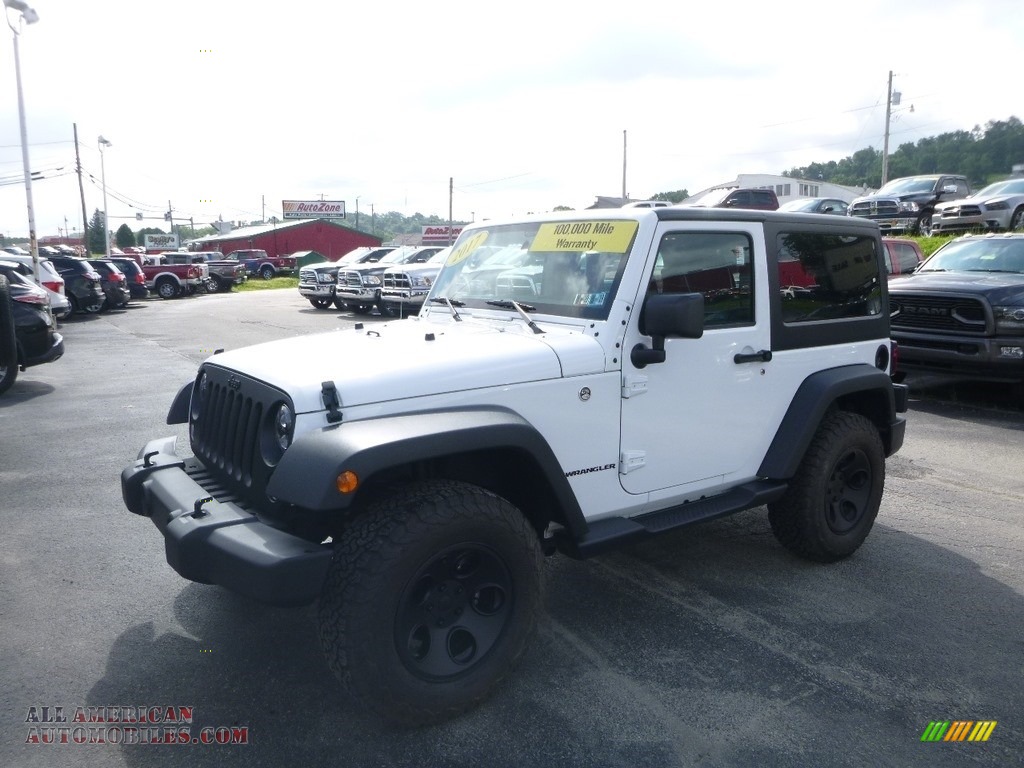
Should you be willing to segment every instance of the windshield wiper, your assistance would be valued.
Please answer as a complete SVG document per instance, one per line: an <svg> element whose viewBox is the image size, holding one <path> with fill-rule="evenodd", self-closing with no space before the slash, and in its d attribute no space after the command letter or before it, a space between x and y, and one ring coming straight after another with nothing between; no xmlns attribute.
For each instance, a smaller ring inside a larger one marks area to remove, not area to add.
<svg viewBox="0 0 1024 768"><path fill-rule="evenodd" d="M545 333L527 314L527 311L535 311L537 307L527 304L521 304L513 300L491 300L486 302L486 304L508 309L515 309L535 334Z"/></svg>
<svg viewBox="0 0 1024 768"><path fill-rule="evenodd" d="M433 297L428 300L437 303L443 303L449 308L455 321L461 321L462 319L455 307L458 306L465 306L464 302L457 300L453 300L447 297Z"/></svg>

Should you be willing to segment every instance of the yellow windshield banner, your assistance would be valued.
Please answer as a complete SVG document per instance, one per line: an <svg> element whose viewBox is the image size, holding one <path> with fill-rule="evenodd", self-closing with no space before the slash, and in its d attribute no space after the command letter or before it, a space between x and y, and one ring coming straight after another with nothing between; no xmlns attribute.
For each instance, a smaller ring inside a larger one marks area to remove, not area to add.
<svg viewBox="0 0 1024 768"><path fill-rule="evenodd" d="M530 247L530 251L596 251L609 253L622 254L627 253L639 225L638 221L577 221L542 224Z"/></svg>
<svg viewBox="0 0 1024 768"><path fill-rule="evenodd" d="M449 256L446 262L447 266L457 264L467 258L487 240L489 234L486 230L472 235L458 244Z"/></svg>

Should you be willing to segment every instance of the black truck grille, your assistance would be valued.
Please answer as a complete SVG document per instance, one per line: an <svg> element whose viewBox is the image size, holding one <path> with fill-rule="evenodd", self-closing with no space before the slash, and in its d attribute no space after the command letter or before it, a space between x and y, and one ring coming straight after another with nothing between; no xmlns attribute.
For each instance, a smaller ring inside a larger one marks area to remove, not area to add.
<svg viewBox="0 0 1024 768"><path fill-rule="evenodd" d="M881 216L890 217L895 216L899 213L898 202L895 200L879 200L875 201L858 202L851 206L849 210L850 215L868 217Z"/></svg>
<svg viewBox="0 0 1024 768"><path fill-rule="evenodd" d="M194 418L190 419L190 437L192 450L218 482L240 496L249 498L258 504L265 501L265 489L273 470L264 460L260 442L268 436L265 421L278 403L289 402L284 393L259 381L208 364L201 369L207 376L206 390L198 409L193 409ZM200 395L194 391L193 400Z"/></svg>
<svg viewBox="0 0 1024 768"><path fill-rule="evenodd" d="M891 324L892 328L899 328L942 331L970 335L983 335L988 332L985 305L980 299L968 297L949 297L890 294Z"/></svg>

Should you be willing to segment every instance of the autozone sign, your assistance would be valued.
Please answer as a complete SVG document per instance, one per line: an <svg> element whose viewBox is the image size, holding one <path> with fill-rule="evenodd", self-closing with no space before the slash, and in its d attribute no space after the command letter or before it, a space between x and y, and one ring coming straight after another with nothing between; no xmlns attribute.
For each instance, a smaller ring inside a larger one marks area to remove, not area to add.
<svg viewBox="0 0 1024 768"><path fill-rule="evenodd" d="M306 201L282 200L283 218L288 219L317 218L345 218L345 201L328 201L322 200Z"/></svg>
<svg viewBox="0 0 1024 768"><path fill-rule="evenodd" d="M422 226L421 243L425 245L434 244L442 244L447 245L454 242L462 232L463 227L459 226L455 227L450 227L446 225L440 226Z"/></svg>

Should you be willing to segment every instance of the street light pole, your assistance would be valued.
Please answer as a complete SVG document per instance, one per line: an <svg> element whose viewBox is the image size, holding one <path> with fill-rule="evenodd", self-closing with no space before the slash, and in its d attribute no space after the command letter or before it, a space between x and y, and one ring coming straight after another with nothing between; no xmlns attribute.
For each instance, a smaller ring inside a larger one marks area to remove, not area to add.
<svg viewBox="0 0 1024 768"><path fill-rule="evenodd" d="M38 244L36 230L29 158L26 122L20 66L19 44L20 32L11 21L8 14L7 22L13 34L17 90L19 113L21 143L29 229L30 252L33 264L33 275L37 284L41 284ZM39 20L38 14L23 0L3 0L5 8L20 12L19 27L22 22L31 25Z"/></svg>
<svg viewBox="0 0 1024 768"><path fill-rule="evenodd" d="M104 147L109 147L113 144L102 136L98 136L98 144L101 157L101 179L103 192L104 206L104 225L105 247L105 256L109 260L111 256L109 225L107 197L107 189L105 179L105 160Z"/></svg>

